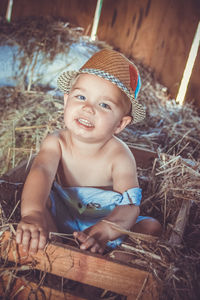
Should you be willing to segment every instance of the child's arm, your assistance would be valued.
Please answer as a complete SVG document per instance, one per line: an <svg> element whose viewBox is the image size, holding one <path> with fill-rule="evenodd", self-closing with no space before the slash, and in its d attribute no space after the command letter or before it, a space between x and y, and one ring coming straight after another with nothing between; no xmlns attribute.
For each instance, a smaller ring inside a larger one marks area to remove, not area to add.
<svg viewBox="0 0 200 300"><path fill-rule="evenodd" d="M59 162L61 154L60 146L58 138L56 135L49 135L42 144L41 149L34 161L29 174L26 180L23 190L22 194L21 207L21 220L17 228L16 238L16 242L23 245L24 251L34 253L39 249L43 249L46 243L47 238L49 229L49 223L47 207L47 203L52 183L54 179Z"/></svg>
<svg viewBox="0 0 200 300"><path fill-rule="evenodd" d="M125 153L123 152L115 156L115 160L113 164L113 169L112 173L113 181L113 189L117 192L122 193L128 190L128 189L138 187L138 183L135 160L132 153L126 151ZM100 221L95 225L87 229L83 232L75 232L74 235L81 243L81 249L89 249L93 252L103 253L107 241L116 239L121 235L118 231L114 230L108 223ZM128 230L132 228L135 223L140 211L139 206L133 205L121 205L116 207L105 219L118 225L123 228Z"/></svg>

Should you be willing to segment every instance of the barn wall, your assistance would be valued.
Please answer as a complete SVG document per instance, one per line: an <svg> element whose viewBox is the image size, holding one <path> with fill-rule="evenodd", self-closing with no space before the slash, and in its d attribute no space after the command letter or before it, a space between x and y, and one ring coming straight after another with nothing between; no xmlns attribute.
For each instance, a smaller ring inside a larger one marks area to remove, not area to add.
<svg viewBox="0 0 200 300"><path fill-rule="evenodd" d="M0 16L3 17L6 15L7 4L8 0L0 0Z"/></svg>
<svg viewBox="0 0 200 300"><path fill-rule="evenodd" d="M134 57L152 69L157 79L169 88L172 96L176 96L193 38L197 26L200 13L200 0L108 0L104 0L102 9L102 13L99 25L98 34L98 38L107 42L130 57ZM13 19L23 18L29 16L51 16L67 20L71 23L83 27L87 33L91 28L97 0L14 0L13 11ZM198 55L188 90L187 99L191 100L196 98L196 103L200 108L200 101L199 97L200 93L199 75L200 55ZM6 0L1 0L1 15L3 15L3 5L5 11L5 4Z"/></svg>
<svg viewBox="0 0 200 300"><path fill-rule="evenodd" d="M100 39L106 40L116 47L122 50L126 55L134 57L138 59L155 71L155 76L170 89L171 94L175 97L177 93L194 35L198 22L200 14L200 1L196 0L151 0L136 0L132 1L110 0L106 1L108 7L103 6L101 22L98 35ZM186 94L188 99L195 98L199 98L200 92L200 86L199 82L200 72L200 60L198 59L195 65L196 72L192 76L190 84L193 88L189 88L190 93Z"/></svg>

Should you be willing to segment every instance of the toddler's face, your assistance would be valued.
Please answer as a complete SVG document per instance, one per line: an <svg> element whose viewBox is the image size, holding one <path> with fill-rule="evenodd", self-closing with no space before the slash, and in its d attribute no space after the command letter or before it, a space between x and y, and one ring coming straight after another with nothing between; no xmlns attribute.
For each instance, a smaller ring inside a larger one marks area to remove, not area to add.
<svg viewBox="0 0 200 300"><path fill-rule="evenodd" d="M76 79L69 94L64 96L65 102L64 119L66 127L76 135L89 141L108 139L115 133L119 133L127 124L131 122L131 117L127 115L130 108L129 100L125 99L123 92L116 86L109 81L94 75L88 74L80 74Z"/></svg>

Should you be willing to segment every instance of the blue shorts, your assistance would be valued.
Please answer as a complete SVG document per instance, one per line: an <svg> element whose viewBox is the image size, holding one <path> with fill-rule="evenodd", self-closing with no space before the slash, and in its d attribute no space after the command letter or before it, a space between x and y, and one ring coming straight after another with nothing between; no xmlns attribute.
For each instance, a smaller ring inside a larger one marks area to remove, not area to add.
<svg viewBox="0 0 200 300"><path fill-rule="evenodd" d="M140 188L133 188L128 190L122 194L113 191L90 187L72 187L64 188L60 186L57 182L54 182L52 189L50 193L51 207L51 211L55 221L57 228L60 233L72 233L75 231L82 231L91 226L95 224L108 215L116 206L132 204L140 206L141 197L142 197ZM108 246L114 248L122 243L124 237L121 237L113 241L108 241ZM149 219L150 217L138 216L136 223L137 223L144 219Z"/></svg>

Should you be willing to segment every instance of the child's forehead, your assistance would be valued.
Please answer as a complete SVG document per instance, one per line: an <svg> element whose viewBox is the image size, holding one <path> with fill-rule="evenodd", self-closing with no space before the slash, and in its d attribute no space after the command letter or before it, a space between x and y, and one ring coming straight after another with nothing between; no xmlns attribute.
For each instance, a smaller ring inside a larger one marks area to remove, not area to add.
<svg viewBox="0 0 200 300"><path fill-rule="evenodd" d="M82 85L86 88L91 89L95 86L99 86L98 85L105 88L108 88L110 92L121 94L124 94L119 88L118 86L106 79L99 76L93 74L81 73L75 79L73 85L73 87L82 86Z"/></svg>

